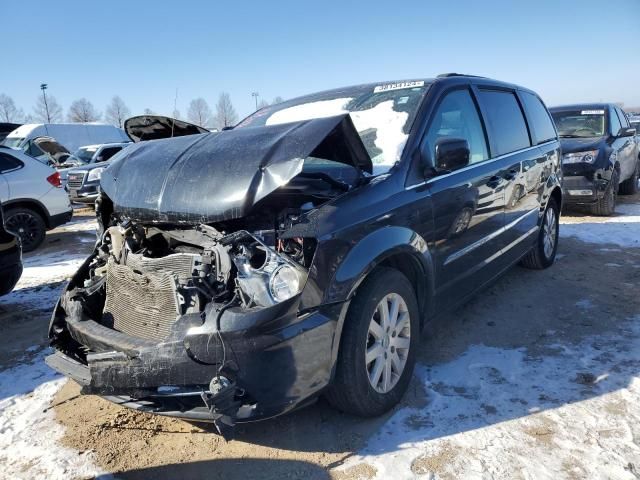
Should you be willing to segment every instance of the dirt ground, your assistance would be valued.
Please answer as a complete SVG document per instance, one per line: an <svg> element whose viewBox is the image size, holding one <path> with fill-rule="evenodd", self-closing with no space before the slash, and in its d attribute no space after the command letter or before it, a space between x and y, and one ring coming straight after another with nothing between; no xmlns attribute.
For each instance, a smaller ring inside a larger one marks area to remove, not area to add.
<svg viewBox="0 0 640 480"><path fill-rule="evenodd" d="M376 468L365 461L341 468L350 458L365 447L369 439L398 411L407 408L428 410L431 399L420 382L415 380L400 406L382 418L365 420L335 412L321 399L310 407L276 419L238 427L235 440L226 442L209 427L131 411L94 396L79 396L79 387L68 381L55 397L54 408L57 421L65 427L64 444L82 453L90 451L100 467L122 479L222 478L263 479L297 478L318 479L370 479L376 475ZM594 245L563 236L559 246L557 264L548 270L537 272L515 267L463 307L429 325L423 335L418 365L424 368L453 361L474 345L506 349L524 349L529 356L555 355L559 348L575 348L587 337L605 336L624 330L627 321L640 313L640 248L621 248L616 245ZM0 308L0 365L6 365L28 346L45 343L48 310L43 309L15 311L3 304ZM90 244L78 241L79 236L91 235L85 232L68 235L62 231L49 235L46 252L80 252L90 249ZM437 454L416 459L410 467L416 475L437 472L443 463L454 461L455 451L445 449ZM484 426L514 417L483 403L481 414ZM570 211L565 214L565 224L593 224L601 220ZM527 433L541 443L554 431L542 423L531 426ZM420 432L436 419L419 416L406 423L406 428ZM568 380L590 383L590 373L566 371ZM586 388L577 401L590 399L592 395ZM627 203L640 203L640 197L621 199ZM553 397L554 391L543 391L542 395ZM617 405L624 416L626 406Z"/></svg>

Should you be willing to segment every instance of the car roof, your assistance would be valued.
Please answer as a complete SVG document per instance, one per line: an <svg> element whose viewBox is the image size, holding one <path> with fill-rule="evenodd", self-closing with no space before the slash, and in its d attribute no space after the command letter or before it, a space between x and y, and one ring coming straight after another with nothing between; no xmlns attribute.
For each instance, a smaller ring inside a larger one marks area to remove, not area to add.
<svg viewBox="0 0 640 480"><path fill-rule="evenodd" d="M582 103L562 105L554 106L549 108L550 111L559 111L582 110L606 109L614 104L598 102L600 103Z"/></svg>

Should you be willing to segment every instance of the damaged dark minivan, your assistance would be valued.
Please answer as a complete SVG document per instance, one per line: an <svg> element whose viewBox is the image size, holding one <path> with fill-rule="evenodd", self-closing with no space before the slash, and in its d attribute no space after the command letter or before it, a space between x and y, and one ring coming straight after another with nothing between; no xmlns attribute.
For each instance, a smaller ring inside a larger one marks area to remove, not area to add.
<svg viewBox="0 0 640 480"><path fill-rule="evenodd" d="M83 393L98 394L127 407L199 421L212 421L227 436L235 423L271 417L304 405L323 394L338 409L364 416L380 415L398 402L409 384L423 322L456 306L516 262L539 270L555 262L562 195L559 143L550 115L538 96L527 89L484 78L447 73L437 78L355 86L306 96L261 109L230 130L140 142L119 153L103 173L96 208L100 233L94 250L68 284L53 313L48 336L57 353L46 359L50 366L81 383Z"/></svg>

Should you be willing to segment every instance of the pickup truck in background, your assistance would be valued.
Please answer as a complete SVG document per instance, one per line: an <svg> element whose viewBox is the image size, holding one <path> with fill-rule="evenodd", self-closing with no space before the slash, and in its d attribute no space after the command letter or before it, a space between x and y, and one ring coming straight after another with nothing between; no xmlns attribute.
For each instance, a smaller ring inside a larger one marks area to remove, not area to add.
<svg viewBox="0 0 640 480"><path fill-rule="evenodd" d="M640 169L639 141L635 129L631 126L625 113L615 104L599 104L558 105L550 110L555 122L561 142L563 155L564 201L566 206L577 205L587 206L593 214L607 216L613 214L618 194L630 195L637 192Z"/></svg>

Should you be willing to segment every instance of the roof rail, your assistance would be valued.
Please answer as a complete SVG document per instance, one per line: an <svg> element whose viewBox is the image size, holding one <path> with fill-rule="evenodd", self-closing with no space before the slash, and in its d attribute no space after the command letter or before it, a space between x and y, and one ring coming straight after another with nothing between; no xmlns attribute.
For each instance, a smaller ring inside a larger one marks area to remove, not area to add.
<svg viewBox="0 0 640 480"><path fill-rule="evenodd" d="M452 72L450 73L446 73L440 74L435 78L439 78L460 77L465 77L482 78L486 78L481 76L476 75L457 73Z"/></svg>

